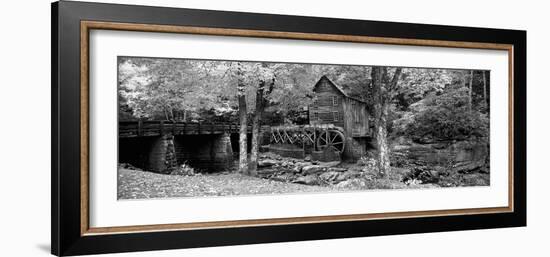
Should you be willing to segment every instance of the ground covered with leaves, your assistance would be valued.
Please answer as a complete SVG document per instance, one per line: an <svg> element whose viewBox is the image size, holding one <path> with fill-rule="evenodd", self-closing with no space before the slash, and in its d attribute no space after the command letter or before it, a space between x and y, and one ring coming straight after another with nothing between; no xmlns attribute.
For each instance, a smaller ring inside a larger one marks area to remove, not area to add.
<svg viewBox="0 0 550 257"><path fill-rule="evenodd" d="M243 175L238 173L201 174L199 173L191 176L171 175L160 174L146 171L118 168L118 199L136 199L159 198L182 197L223 196L245 195L252 194L276 194L295 193L318 192L326 192L335 191L336 189L328 187L304 185L300 184L282 182Z"/></svg>
<svg viewBox="0 0 550 257"><path fill-rule="evenodd" d="M234 171L228 171L212 173L200 173L185 165L169 174L162 174L144 171L127 164L119 165L118 174L118 199L138 199L184 197L201 197L270 194L293 194L319 192L332 192L358 190L436 188L440 185L428 183L420 183L416 180L404 180L405 176L410 173L407 169L393 168L391 177L381 177L376 174L376 170L368 165L360 163L322 163L282 157L270 154L262 154L260 164L265 167L259 169L259 176L253 176L241 174Z"/></svg>

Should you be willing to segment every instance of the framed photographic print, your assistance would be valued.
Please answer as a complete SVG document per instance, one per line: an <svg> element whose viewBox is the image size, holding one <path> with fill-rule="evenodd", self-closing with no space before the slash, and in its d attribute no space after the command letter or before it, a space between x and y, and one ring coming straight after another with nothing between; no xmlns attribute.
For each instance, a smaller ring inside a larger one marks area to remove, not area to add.
<svg viewBox="0 0 550 257"><path fill-rule="evenodd" d="M323 18L61 1L52 4L52 254L71 255L323 239L522 226L526 226L526 144L526 31Z"/></svg>

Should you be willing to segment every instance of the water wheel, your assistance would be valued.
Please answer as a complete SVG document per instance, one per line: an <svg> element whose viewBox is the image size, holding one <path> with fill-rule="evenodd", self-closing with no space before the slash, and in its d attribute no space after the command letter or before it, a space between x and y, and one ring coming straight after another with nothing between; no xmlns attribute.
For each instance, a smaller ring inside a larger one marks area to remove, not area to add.
<svg viewBox="0 0 550 257"><path fill-rule="evenodd" d="M320 133L318 138L317 139L317 145L318 149L323 151L328 148L328 149L341 153L343 152L345 145L345 137L343 133L339 131L335 130L325 130Z"/></svg>

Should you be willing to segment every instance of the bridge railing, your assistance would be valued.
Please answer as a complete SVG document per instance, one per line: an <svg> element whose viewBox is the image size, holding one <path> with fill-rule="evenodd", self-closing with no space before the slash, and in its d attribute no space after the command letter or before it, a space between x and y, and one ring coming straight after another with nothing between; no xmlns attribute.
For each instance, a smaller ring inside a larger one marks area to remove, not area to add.
<svg viewBox="0 0 550 257"><path fill-rule="evenodd" d="M239 124L235 123L205 122L178 122L158 120L139 120L137 121L120 121L118 129L119 135L121 137L155 136L167 134L178 135L207 134L238 133L240 128ZM251 125L247 125L247 131L251 131Z"/></svg>

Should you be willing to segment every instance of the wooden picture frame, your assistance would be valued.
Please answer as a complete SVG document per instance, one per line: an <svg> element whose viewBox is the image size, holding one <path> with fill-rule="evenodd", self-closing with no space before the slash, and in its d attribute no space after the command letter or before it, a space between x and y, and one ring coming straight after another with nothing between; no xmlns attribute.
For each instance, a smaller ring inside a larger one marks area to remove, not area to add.
<svg viewBox="0 0 550 257"><path fill-rule="evenodd" d="M71 255L232 245L384 235L526 226L526 31L367 21L184 9L61 1L52 4L52 233L52 255ZM508 206L504 207L458 209L434 211L417 211L243 220L198 222L160 225L120 226L95 228L89 226L89 66L89 31L101 30L152 32L307 40L481 49L496 49L509 51L509 87L502 90L509 90L509 172Z"/></svg>

